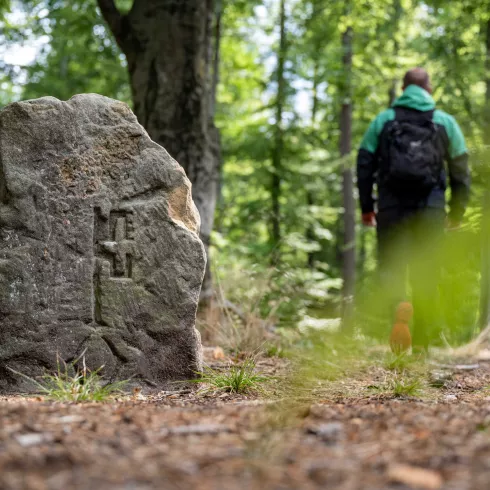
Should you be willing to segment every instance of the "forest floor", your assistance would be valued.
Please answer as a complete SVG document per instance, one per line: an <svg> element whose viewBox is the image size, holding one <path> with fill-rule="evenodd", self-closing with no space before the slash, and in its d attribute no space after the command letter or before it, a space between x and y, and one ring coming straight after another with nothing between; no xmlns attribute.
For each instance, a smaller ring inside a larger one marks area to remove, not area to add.
<svg viewBox="0 0 490 490"><path fill-rule="evenodd" d="M154 489L199 490L272 489L400 490L404 489L487 490L490 479L490 362L481 361L472 365L448 365L425 363L418 376L401 377L381 363L366 363L352 376L315 382L302 395L295 381L287 376L291 371L290 361L277 358L260 358L256 367L275 380L282 379L269 395L259 392L254 395L232 395L225 393L198 393L196 389L143 395L138 393L106 403L67 404L44 401L41 397L0 397L0 488L6 490L124 489L139 490ZM229 361L211 359L212 349L206 349L209 364L224 365ZM295 395L286 399L289 382Z"/></svg>

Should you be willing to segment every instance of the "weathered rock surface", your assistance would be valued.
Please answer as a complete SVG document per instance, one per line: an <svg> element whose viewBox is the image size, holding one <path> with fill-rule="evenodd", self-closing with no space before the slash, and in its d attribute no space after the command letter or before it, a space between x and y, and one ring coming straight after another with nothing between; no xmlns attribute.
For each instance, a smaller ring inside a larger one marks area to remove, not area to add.
<svg viewBox="0 0 490 490"><path fill-rule="evenodd" d="M56 366L57 357L69 363L85 352L87 366L93 369L104 365L104 374L111 379L134 379L154 385L164 385L173 380L189 379L200 366L200 339L195 327L195 316L205 265L204 249L198 235L199 217L191 197L190 184L182 169L163 148L151 141L126 104L96 95L78 95L66 103L50 97L8 105L0 114L0 391L22 389L22 380L7 368L33 376Z"/></svg>

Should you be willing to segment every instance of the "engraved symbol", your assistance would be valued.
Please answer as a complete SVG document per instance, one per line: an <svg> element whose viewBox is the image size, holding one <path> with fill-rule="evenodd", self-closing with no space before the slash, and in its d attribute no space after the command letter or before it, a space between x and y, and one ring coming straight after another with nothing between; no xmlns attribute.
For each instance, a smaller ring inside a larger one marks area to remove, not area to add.
<svg viewBox="0 0 490 490"><path fill-rule="evenodd" d="M99 213L96 213L96 224L94 240L97 255L110 261L111 265L110 272L110 277L123 278L132 278L132 259L134 247L134 240L133 213L130 211L118 210L110 212L109 220L103 220Z"/></svg>

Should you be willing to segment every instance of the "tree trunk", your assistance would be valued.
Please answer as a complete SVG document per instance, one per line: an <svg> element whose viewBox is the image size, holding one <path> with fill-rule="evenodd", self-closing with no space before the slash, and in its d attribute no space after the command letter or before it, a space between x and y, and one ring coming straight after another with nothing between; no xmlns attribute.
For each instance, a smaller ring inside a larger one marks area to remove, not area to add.
<svg viewBox="0 0 490 490"><path fill-rule="evenodd" d="M223 178L223 161L221 153L221 145L219 132L213 123L215 118L218 87L220 79L221 46L222 30L222 20L224 12L224 4L223 0L215 0L214 33L213 32L212 59L212 64L210 100L210 124L215 143L216 154L218 161L218 178L216 202L216 208L219 210L223 208L223 197L222 192ZM216 231L220 231L221 224L219 221L214 224Z"/></svg>
<svg viewBox="0 0 490 490"><path fill-rule="evenodd" d="M355 212L354 191L353 172L350 163L345 162L342 174L342 190L344 214L343 253L342 267L343 275L343 320L350 318L352 312L355 283L356 262L355 235ZM340 153L343 158L351 153L352 113L351 87L352 59L352 42L353 32L351 26L342 34L343 62L343 78L340 92L342 99L340 122Z"/></svg>
<svg viewBox="0 0 490 490"><path fill-rule="evenodd" d="M312 105L311 124L314 130L316 130L316 123L318 107L318 97L319 75L318 76L319 68L319 61L317 57L315 60L313 77L312 100ZM315 203L315 198L313 190L309 187L307 182L306 189L306 199L308 207L309 212ZM312 242L315 238L314 228L312 223L310 223L306 232L306 239ZM307 261L309 268L314 268L315 258L317 254L309 251Z"/></svg>
<svg viewBox="0 0 490 490"><path fill-rule="evenodd" d="M367 259L366 240L366 230L361 230L360 237L359 257L358 264L358 273L363 280L364 277L365 267L366 257Z"/></svg>
<svg viewBox="0 0 490 490"><path fill-rule="evenodd" d="M485 78L486 86L486 109L485 113L487 126L486 127L487 130L486 135L486 141L490 142L490 88L490 19L488 19L486 25L486 55L485 70L486 74Z"/></svg>
<svg viewBox="0 0 490 490"><path fill-rule="evenodd" d="M285 98L285 80L284 76L287 46L286 41L286 29L285 25L286 19L285 0L281 0L280 7L280 34L279 47L277 57L277 68L276 72L277 90L275 113L274 144L272 154L271 191L271 230L270 241L272 248L272 253L271 260L274 265L279 262L280 252L281 229L280 224L281 219L280 206L282 165L283 145L284 141L283 126L283 113Z"/></svg>
<svg viewBox="0 0 490 490"><path fill-rule="evenodd" d="M393 25L393 37L394 41L393 52L393 59L396 60L398 59L400 46L398 40L398 33L400 24L400 20L403 13L403 7L400 0L394 0ZM398 77L392 79L391 85L388 94L389 102L388 107L391 107L396 99L396 95L398 82Z"/></svg>
<svg viewBox="0 0 490 490"><path fill-rule="evenodd" d="M482 214L482 257L480 307L480 327L484 328L490 324L490 171L484 167L484 183L486 187L484 193L484 198ZM490 153L490 18L486 23L486 52L485 73L486 91L484 121L484 140L485 146L484 155L484 160L488 160Z"/></svg>
<svg viewBox="0 0 490 490"><path fill-rule="evenodd" d="M165 148L183 167L193 186L193 198L201 216L201 237L208 252L213 223L217 192L219 160L219 137L213 121L210 75L212 35L211 23L214 13L214 0L135 0L132 8L127 15L121 15L113 0L98 0L99 6L119 45L127 58L135 114L153 140ZM209 266L202 292L205 296L210 294L211 280Z"/></svg>
<svg viewBox="0 0 490 490"><path fill-rule="evenodd" d="M388 92L388 97L389 101L388 104L388 108L389 106L390 108L396 99L397 84L397 80L393 78L390 88Z"/></svg>
<svg viewBox="0 0 490 490"><path fill-rule="evenodd" d="M214 122L214 120L216 105L218 84L220 79L219 72L220 61L221 43L221 33L223 9L223 0L215 0L213 43L210 43L212 51L211 57L212 61L211 82L210 99L210 116Z"/></svg>
<svg viewBox="0 0 490 490"><path fill-rule="evenodd" d="M308 208L308 211L310 211L315 202L313 192L312 190L307 188L306 191L306 200ZM306 238L308 242L313 242L316 238L315 236L313 224L309 223L306 232ZM307 259L307 265L310 269L314 269L316 253L312 251L308 252Z"/></svg>

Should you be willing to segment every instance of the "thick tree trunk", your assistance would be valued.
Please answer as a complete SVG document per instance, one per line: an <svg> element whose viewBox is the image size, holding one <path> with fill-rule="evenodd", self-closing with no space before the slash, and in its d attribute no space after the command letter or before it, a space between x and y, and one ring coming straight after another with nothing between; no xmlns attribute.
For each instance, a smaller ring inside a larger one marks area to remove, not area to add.
<svg viewBox="0 0 490 490"><path fill-rule="evenodd" d="M223 182L223 161L221 153L221 144L219 131L215 128L213 123L215 115L216 109L218 88L220 79L221 46L222 32L222 19L224 14L225 2L222 0L215 0L215 14L214 25L212 63L210 102L210 124L214 129L211 131L215 138L215 145L218 162L218 182L216 202L216 208L221 211L224 205L222 192ZM214 222L215 231L221 231L221 222ZM221 216L221 212L217 213Z"/></svg>
<svg viewBox="0 0 490 490"><path fill-rule="evenodd" d="M210 68L212 48L212 31L211 24L214 13L214 0L135 0L132 8L127 15L122 16L116 8L113 0L98 0L102 12L127 60L135 112L140 122L146 129L153 140L163 146L183 167L193 186L193 197L201 217L201 237L208 250L212 230L217 191L219 160L219 137L213 122ZM202 295L209 295L211 280L208 268Z"/></svg>
<svg viewBox="0 0 490 490"><path fill-rule="evenodd" d="M352 312L355 283L356 261L355 234L355 212L353 171L349 162L345 163L342 174L342 190L344 214L343 257L342 263L343 279L343 316L345 320L349 319ZM343 58L343 80L341 86L342 103L340 121L340 153L343 157L349 155L351 151L352 113L351 85L352 59L352 41L353 33L352 28L348 27L342 36Z"/></svg>
<svg viewBox="0 0 490 490"><path fill-rule="evenodd" d="M490 324L490 172L487 168L483 168L484 180L486 187L484 194L483 210L482 215L482 262L481 283L480 306L480 327L484 328ZM485 77L486 87L486 97L484 117L484 140L486 147L484 151L484 158L487 162L490 154L490 18L486 24L486 30L485 34L486 40L486 58L485 67L486 73Z"/></svg>
<svg viewBox="0 0 490 490"><path fill-rule="evenodd" d="M210 98L210 116L214 122L217 97L217 91L220 78L219 68L220 64L221 46L222 21L223 9L223 0L215 0L214 22L212 22L213 28L213 36L212 34L213 42L210 44L212 51L211 57L212 61L212 67L210 83L211 83Z"/></svg>
<svg viewBox="0 0 490 490"><path fill-rule="evenodd" d="M280 253L281 228L280 225L281 218L280 207L281 185L283 145L284 140L283 129L283 113L285 98L285 79L284 74L287 48L286 39L286 29L285 25L286 19L285 0L281 0L280 9L280 34L279 47L277 57L277 68L276 72L277 90L275 113L274 144L272 154L271 191L271 229L270 242L273 249L271 258L272 264L278 264Z"/></svg>

